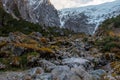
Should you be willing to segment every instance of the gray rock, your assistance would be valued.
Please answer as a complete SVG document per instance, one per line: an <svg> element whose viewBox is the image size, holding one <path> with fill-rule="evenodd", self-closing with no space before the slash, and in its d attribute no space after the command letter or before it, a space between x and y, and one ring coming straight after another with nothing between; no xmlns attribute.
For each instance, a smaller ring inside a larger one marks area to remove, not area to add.
<svg viewBox="0 0 120 80"><path fill-rule="evenodd" d="M56 65L46 60L41 60L37 62L40 64L40 65L44 70L49 72L56 67Z"/></svg>
<svg viewBox="0 0 120 80"><path fill-rule="evenodd" d="M93 80L92 76L87 72L83 69L85 68L79 67L75 68L72 68L71 70L74 74L78 75L81 79L82 80Z"/></svg>
<svg viewBox="0 0 120 80"><path fill-rule="evenodd" d="M57 11L51 3L50 0L2 0L2 2L3 6L6 11L7 12L11 14L12 16L18 20L21 18L21 17L27 21L33 22L34 23L38 23L45 26L45 25L48 26L59 26L60 24L60 23ZM16 11L18 12L15 12Z"/></svg>
<svg viewBox="0 0 120 80"><path fill-rule="evenodd" d="M86 67L90 65L89 63L91 63L87 60L82 58L73 58L75 57L71 58L63 59L62 62L63 65L67 65L72 68L75 67L81 66L86 68Z"/></svg>
<svg viewBox="0 0 120 80"><path fill-rule="evenodd" d="M64 13L64 9L63 12L61 10L60 15L61 17L60 17L61 22L63 22L64 24L60 26L66 27L64 27L69 29L75 31L75 32L82 32L87 34L92 34L93 31L94 31L95 25L94 24L88 24L88 16L83 13L79 13L79 14L75 15L75 12L72 13L72 11L68 11L68 12L67 11ZM62 13L64 13L63 15ZM66 14L65 16L64 14Z"/></svg>
<svg viewBox="0 0 120 80"><path fill-rule="evenodd" d="M39 38L43 36L42 35L40 32L34 32L33 31L32 36L39 37Z"/></svg>
<svg viewBox="0 0 120 80"><path fill-rule="evenodd" d="M69 80L82 80L79 76L74 74L75 75L71 75Z"/></svg>
<svg viewBox="0 0 120 80"><path fill-rule="evenodd" d="M70 69L70 68L66 66L60 66L56 67L55 69L53 69L51 73L52 75L53 80L69 80L70 74L69 75Z"/></svg>
<svg viewBox="0 0 120 80"><path fill-rule="evenodd" d="M37 68L33 68L27 71L27 73L31 76L42 74L44 73L44 70L40 67L35 67Z"/></svg>
<svg viewBox="0 0 120 80"><path fill-rule="evenodd" d="M43 73L45 74L37 75L35 76L34 80L52 80L52 75L49 73Z"/></svg>
<svg viewBox="0 0 120 80"><path fill-rule="evenodd" d="M103 70L102 69L98 69L98 70L91 71L90 74L93 76L94 80L101 80L101 77L107 73Z"/></svg>
<svg viewBox="0 0 120 80"><path fill-rule="evenodd" d="M13 47L12 51L14 55L15 54L17 56L19 56L23 54L25 49L21 47Z"/></svg>
<svg viewBox="0 0 120 80"><path fill-rule="evenodd" d="M53 80L92 80L93 79L91 75L87 72L84 70L84 68L79 67L70 69L69 67L65 66L60 66L56 68L51 72Z"/></svg>

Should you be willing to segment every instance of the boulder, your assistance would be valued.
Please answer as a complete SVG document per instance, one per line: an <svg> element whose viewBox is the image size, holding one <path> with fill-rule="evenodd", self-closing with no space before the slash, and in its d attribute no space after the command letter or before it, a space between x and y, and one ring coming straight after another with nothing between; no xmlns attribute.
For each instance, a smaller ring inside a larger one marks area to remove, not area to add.
<svg viewBox="0 0 120 80"><path fill-rule="evenodd" d="M45 60L39 60L38 63L44 70L49 72L57 66L49 61Z"/></svg>

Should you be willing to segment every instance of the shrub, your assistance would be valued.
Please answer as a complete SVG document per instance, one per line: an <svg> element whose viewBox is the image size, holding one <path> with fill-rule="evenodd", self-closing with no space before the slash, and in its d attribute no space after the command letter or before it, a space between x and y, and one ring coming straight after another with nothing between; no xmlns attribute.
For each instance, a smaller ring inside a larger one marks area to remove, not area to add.
<svg viewBox="0 0 120 80"><path fill-rule="evenodd" d="M120 46L120 42L119 44L120 38L115 36L113 37L110 36L106 37L101 40L96 40L95 44L96 42L96 46L103 48L102 49L102 51L111 51L112 48L118 48L119 50Z"/></svg>
<svg viewBox="0 0 120 80"><path fill-rule="evenodd" d="M104 51L109 51L113 48L118 46L116 43L112 42L108 43L106 43L103 48Z"/></svg>

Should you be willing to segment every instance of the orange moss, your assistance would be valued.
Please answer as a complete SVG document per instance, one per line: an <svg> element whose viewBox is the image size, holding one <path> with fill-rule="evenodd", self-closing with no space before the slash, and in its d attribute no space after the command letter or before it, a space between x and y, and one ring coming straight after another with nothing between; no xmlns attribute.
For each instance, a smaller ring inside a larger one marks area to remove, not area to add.
<svg viewBox="0 0 120 80"><path fill-rule="evenodd" d="M12 57L11 61L12 59L11 65L13 66L17 66L15 67L20 66L20 58L16 56L15 56L13 57Z"/></svg>
<svg viewBox="0 0 120 80"><path fill-rule="evenodd" d="M110 31L108 32L109 36L115 36L115 33L112 31Z"/></svg>
<svg viewBox="0 0 120 80"><path fill-rule="evenodd" d="M118 61L114 62L113 62L110 64L113 69L113 73L120 74L120 62Z"/></svg>
<svg viewBox="0 0 120 80"><path fill-rule="evenodd" d="M54 53L54 51L52 49L44 47L40 48L40 46L39 48L37 44L28 44L22 43L13 44L16 45L14 46L21 47L34 50L47 53Z"/></svg>
<svg viewBox="0 0 120 80"><path fill-rule="evenodd" d="M31 39L26 42L29 44L39 44L34 40Z"/></svg>
<svg viewBox="0 0 120 80"><path fill-rule="evenodd" d="M46 38L42 37L44 38L40 38L40 41L43 43L47 43L48 42Z"/></svg>
<svg viewBox="0 0 120 80"><path fill-rule="evenodd" d="M37 44L32 44L20 43L15 43L17 44L13 44L18 47L22 47L30 49L34 49L37 50L38 49L37 45L38 46Z"/></svg>
<svg viewBox="0 0 120 80"><path fill-rule="evenodd" d="M54 51L52 49L43 47L38 49L41 51L47 53L54 53Z"/></svg>
<svg viewBox="0 0 120 80"><path fill-rule="evenodd" d="M52 49L59 49L59 47L57 46L51 46Z"/></svg>

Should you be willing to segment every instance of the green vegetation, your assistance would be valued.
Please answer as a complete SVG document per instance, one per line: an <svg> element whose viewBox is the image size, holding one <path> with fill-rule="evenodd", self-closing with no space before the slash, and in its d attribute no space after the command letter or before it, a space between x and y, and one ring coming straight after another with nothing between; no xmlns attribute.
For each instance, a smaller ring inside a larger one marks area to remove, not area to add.
<svg viewBox="0 0 120 80"><path fill-rule="evenodd" d="M111 51L112 48L119 48L120 50L120 45L119 41L120 43L120 38L118 37L113 37L110 36L106 37L101 40L97 40L96 43L97 46L102 48L102 51Z"/></svg>
<svg viewBox="0 0 120 80"><path fill-rule="evenodd" d="M63 35L67 35L74 32L71 31L66 29L62 29L58 27L49 27L41 26L41 25L28 22L21 19L19 21L15 19L13 19L13 17L9 14L4 11L3 8L0 7L0 36L6 36L11 32L16 32L17 31L21 32L25 34L30 34L32 32L38 32L42 33L43 36L50 36L51 35L56 36ZM17 10L15 8L14 12L15 10L15 14L19 16L19 14ZM64 34L61 34L62 33Z"/></svg>
<svg viewBox="0 0 120 80"><path fill-rule="evenodd" d="M101 39L96 40L96 44L100 49L101 47L102 51L107 52L105 51L113 52L117 53L114 51L119 51L120 49L120 31L119 33L120 27L120 15L114 18L108 19L101 24L99 30L98 34L97 32L98 35Z"/></svg>
<svg viewBox="0 0 120 80"><path fill-rule="evenodd" d="M105 29L109 29L113 27L118 28L120 28L120 14L119 16L108 19L103 22L100 26ZM109 25L112 24L114 25L111 27L107 25Z"/></svg>
<svg viewBox="0 0 120 80"><path fill-rule="evenodd" d="M32 40L27 37L28 38L23 39L23 43L19 44L16 43L16 46L26 48L28 49L24 52L25 53L19 56L14 55L12 51L11 52L11 48L9 51L9 49L4 51L0 51L0 64L1 62L4 66L5 64L5 68L0 70L5 71L9 70L13 71L18 70L22 70L27 69L34 66L35 66L39 65L36 63L36 59L39 59L37 58L41 56L43 57L47 57L47 58L52 55L55 55L51 53L53 53L53 50L49 48L44 47L46 46L41 47L37 46L40 44L36 42L38 41L36 41ZM5 12L1 6L0 7L0 36L8 36L10 32L16 33L14 32L19 32L23 33L27 35L29 34L29 35L35 32L40 32L44 37L48 37L53 39L54 37L59 36L68 36L68 35L73 33L74 32L67 29L56 27L51 27L41 26L40 24L36 24L22 20L23 19L18 20L14 19L11 15ZM0 48L10 45L6 42L0 42ZM20 14L19 14L17 9L12 10L14 11L15 15L19 17L20 19ZM41 43L46 43L47 41L47 39L45 38L40 38ZM21 37L21 41L22 39L23 38L25 37Z"/></svg>
<svg viewBox="0 0 120 80"><path fill-rule="evenodd" d="M31 53L27 53L20 56L16 56L12 54L6 57L7 58L3 57L1 58L0 56L0 62L4 64L5 64L6 68L5 69L1 69L0 71L5 71L10 70L14 71L18 70L22 70L30 68L34 66L37 66L37 64L35 64L35 60L39 57L39 53L35 52L29 52ZM32 61L33 61L33 62L32 63Z"/></svg>

